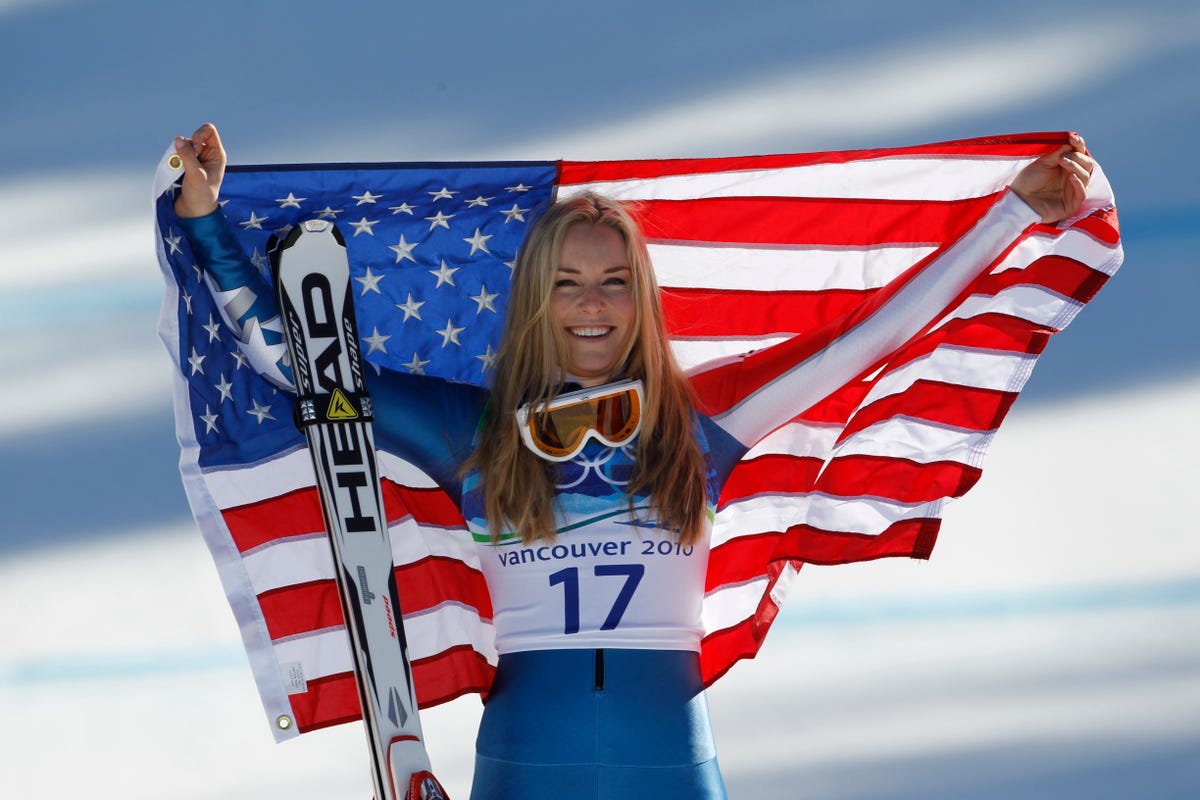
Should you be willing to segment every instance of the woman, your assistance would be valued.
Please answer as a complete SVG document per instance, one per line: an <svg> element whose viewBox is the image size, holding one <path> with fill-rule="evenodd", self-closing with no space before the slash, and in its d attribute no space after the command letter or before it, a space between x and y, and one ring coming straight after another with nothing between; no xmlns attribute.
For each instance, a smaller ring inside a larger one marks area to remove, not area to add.
<svg viewBox="0 0 1200 800"><path fill-rule="evenodd" d="M762 386L715 419L697 407L667 345L656 285L640 230L619 204L590 194L556 204L531 227L518 257L495 384L491 392L426 378L384 372L368 386L377 405L377 439L420 466L456 501L475 537L492 601L499 662L477 742L474 797L610 797L719 798L724 794L699 673L700 616L712 509L728 472L750 445L805 405L813 402L929 321L917 318L883 331L865 323L836 337L837 358L797 368L791 341L723 366L735 384L742 371L754 372ZM1007 195L944 256L935 281L905 288L894 299L903 305L906 293L957 295L1025 226L1074 214L1082 202L1092 165L1078 137L1021 172ZM226 158L216 130L208 124L176 144L186 170L176 207L197 258L224 293L248 287L257 301L240 304L226 322L239 331L276 314L269 291L234 243L216 206ZM259 371L282 373L278 348L260 347Z"/></svg>

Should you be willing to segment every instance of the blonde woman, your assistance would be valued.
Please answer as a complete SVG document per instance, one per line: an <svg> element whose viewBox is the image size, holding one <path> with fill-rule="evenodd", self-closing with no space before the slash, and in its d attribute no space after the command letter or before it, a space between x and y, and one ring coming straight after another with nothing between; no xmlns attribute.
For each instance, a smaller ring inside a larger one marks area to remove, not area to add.
<svg viewBox="0 0 1200 800"><path fill-rule="evenodd" d="M715 420L699 408L668 347L657 288L641 231L619 202L584 194L552 205L530 228L516 263L501 353L491 391L419 376L383 372L369 387L376 406L376 437L383 446L422 467L456 501L474 536L491 599L499 660L478 735L473 798L562 797L704 799L725 797L700 676L701 609L712 512L726 476L751 443L864 367L928 321L918 317L881 331L868 321L835 337L836 356L801 365L789 342L720 366L732 382L752 382L756 389ZM888 301L919 310L910 293L955 295L1030 223L1058 221L1080 208L1093 163L1076 136L1069 145L1024 169L1006 195L943 258L932 281L915 282ZM231 236L216 203L226 157L215 129L208 124L176 144L187 171L175 206L197 259L223 293L249 287L256 302L231 310L227 323L237 331L271 329L259 323L277 314L266 288ZM256 368L287 382L279 344L260 340Z"/></svg>

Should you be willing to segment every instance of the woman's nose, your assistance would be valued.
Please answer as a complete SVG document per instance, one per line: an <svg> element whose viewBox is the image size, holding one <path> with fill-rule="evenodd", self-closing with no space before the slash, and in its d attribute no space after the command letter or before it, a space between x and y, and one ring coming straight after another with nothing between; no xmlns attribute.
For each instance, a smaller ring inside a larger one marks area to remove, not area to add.
<svg viewBox="0 0 1200 800"><path fill-rule="evenodd" d="M600 286L584 286L579 301L579 307L586 309L599 309L603 307L605 301L603 293Z"/></svg>

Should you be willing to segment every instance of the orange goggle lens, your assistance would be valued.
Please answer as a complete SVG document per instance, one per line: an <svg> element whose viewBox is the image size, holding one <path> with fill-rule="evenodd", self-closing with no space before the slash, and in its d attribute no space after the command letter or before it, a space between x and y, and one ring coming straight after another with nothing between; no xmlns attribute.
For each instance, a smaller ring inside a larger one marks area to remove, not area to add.
<svg viewBox="0 0 1200 800"><path fill-rule="evenodd" d="M558 397L546 407L538 407L534 404L524 404L517 412L517 420L524 443L539 456L554 461L566 461L578 454L591 437L609 446L620 446L632 440L640 430L642 397L641 381L623 381L618 383L576 391Z"/></svg>

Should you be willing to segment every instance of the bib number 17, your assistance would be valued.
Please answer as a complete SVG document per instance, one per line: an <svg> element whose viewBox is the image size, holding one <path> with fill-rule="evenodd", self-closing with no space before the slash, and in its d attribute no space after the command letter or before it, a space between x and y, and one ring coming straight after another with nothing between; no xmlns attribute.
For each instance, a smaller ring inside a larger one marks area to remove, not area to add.
<svg viewBox="0 0 1200 800"><path fill-rule="evenodd" d="M597 578L623 577L624 581L602 625L600 630L613 630L617 628L645 571L644 564L601 564L594 567L593 576ZM580 579L578 567L570 567L557 571L549 576L549 586L563 585L564 593L564 634L578 633L580 629Z"/></svg>

